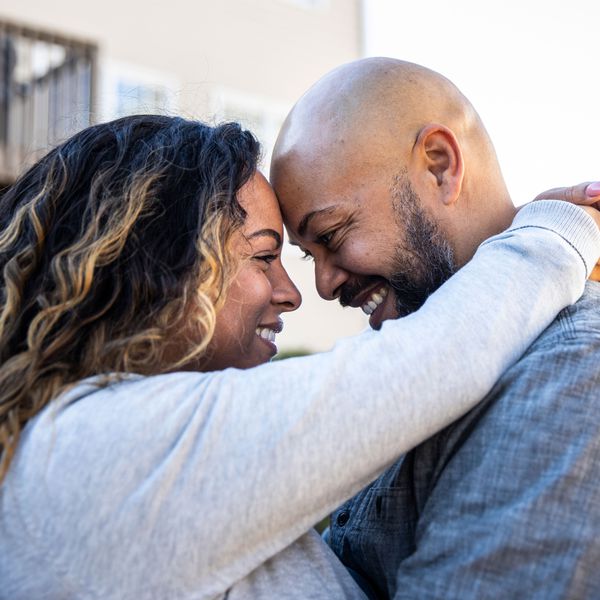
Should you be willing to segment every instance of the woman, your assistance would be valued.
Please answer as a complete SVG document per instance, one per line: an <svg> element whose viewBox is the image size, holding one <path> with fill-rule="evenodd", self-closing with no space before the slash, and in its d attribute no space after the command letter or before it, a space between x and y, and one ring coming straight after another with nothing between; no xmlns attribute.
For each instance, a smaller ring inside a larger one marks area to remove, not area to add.
<svg viewBox="0 0 600 600"><path fill-rule="evenodd" d="M485 243L475 258L433 296L417 314L340 343L333 352L240 370L267 362L276 351L274 337L281 329L280 314L298 308L300 296L281 265L282 222L273 192L257 170L258 144L234 123L215 127L168 117L134 116L84 130L47 155L8 191L0 203L0 260L3 274L0 325L0 434L3 480L0 490L0 598L68 598L361 597L362 593L310 526L374 478L391 461L468 410L563 307L582 294L587 264L593 265L600 251L600 235L590 216L567 203L538 203L521 211L512 230ZM453 369L451 349L458 347L471 372ZM444 306L463 305L463 312L448 323Z"/></svg>

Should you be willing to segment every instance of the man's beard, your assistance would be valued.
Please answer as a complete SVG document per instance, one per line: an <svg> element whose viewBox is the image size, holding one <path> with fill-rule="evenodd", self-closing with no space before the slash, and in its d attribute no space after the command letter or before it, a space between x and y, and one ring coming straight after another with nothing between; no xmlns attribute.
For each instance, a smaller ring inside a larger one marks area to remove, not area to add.
<svg viewBox="0 0 600 600"><path fill-rule="evenodd" d="M405 231L405 241L395 248L394 271L389 281L396 296L396 308L400 317L413 312L422 306L430 294L443 284L456 271L452 248L437 223L425 213L418 195L412 187L405 173L401 173L396 179L392 192L393 203L399 228Z"/></svg>
<svg viewBox="0 0 600 600"><path fill-rule="evenodd" d="M405 172L396 177L392 191L392 201L398 229L405 232L403 243L398 243L393 250L393 274L388 281L395 294L398 317L406 316L422 306L430 294L443 284L456 270L452 247L435 221L425 213L418 195L411 185ZM360 292L382 281L381 276L364 276L345 283L340 290L339 302L343 306L349 306Z"/></svg>

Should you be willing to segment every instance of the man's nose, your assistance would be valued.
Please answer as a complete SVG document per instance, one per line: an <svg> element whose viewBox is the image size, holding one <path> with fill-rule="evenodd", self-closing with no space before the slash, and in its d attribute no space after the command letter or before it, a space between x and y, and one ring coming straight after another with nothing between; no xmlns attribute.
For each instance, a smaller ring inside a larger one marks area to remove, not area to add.
<svg viewBox="0 0 600 600"><path fill-rule="evenodd" d="M315 260L315 282L318 293L324 300L334 300L339 296L342 285L348 281L349 277L348 273L334 264L330 261L326 259L324 260L319 258Z"/></svg>

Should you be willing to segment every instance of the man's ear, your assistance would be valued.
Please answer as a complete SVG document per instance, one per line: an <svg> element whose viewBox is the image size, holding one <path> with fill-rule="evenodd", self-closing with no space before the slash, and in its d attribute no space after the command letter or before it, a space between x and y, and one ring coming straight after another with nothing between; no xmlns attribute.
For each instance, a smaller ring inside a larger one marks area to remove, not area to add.
<svg viewBox="0 0 600 600"><path fill-rule="evenodd" d="M437 124L428 124L420 130L412 150L412 157L413 166L417 167L421 184L427 186L427 192L436 194L444 204L450 205L456 202L461 190L464 174L464 165L462 153L457 139L453 132L445 126Z"/></svg>

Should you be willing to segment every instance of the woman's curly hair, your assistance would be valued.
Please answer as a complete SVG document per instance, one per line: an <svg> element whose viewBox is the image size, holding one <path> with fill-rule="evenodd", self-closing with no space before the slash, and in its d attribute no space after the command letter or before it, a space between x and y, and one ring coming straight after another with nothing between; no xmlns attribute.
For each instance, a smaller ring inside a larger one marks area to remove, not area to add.
<svg viewBox="0 0 600 600"><path fill-rule="evenodd" d="M260 148L254 136L233 122L215 126L166 116L138 115L87 128L58 146L27 172L0 198L0 483L7 472L24 425L67 387L86 377L122 373L153 374L173 370L203 356L214 332L215 316L237 263L227 248L233 231L243 223L246 214L236 199L239 189L255 174ZM184 356L164 351L175 332L182 337L191 328L195 333Z"/></svg>

